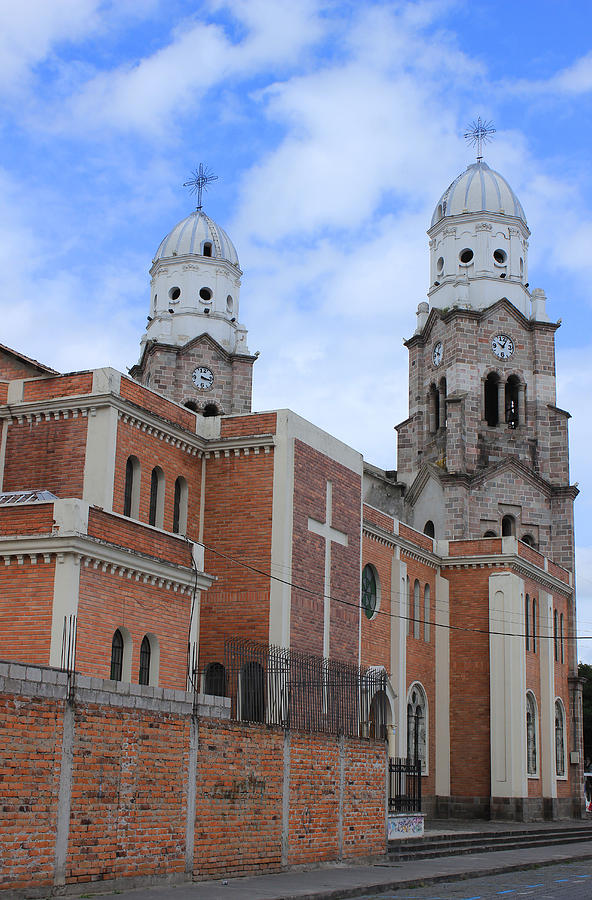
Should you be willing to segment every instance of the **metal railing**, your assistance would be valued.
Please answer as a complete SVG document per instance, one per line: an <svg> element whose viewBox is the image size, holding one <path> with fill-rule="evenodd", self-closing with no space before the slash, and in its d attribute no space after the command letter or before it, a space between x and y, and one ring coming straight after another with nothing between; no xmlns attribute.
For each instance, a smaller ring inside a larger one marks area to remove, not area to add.
<svg viewBox="0 0 592 900"><path fill-rule="evenodd" d="M389 813L406 813L421 812L421 779L422 765L421 760L398 758L389 758Z"/></svg>
<svg viewBox="0 0 592 900"><path fill-rule="evenodd" d="M196 680L202 692L231 698L231 716L236 720L256 722L304 731L383 739L386 734L386 671L376 669L365 670L355 665L283 648L240 639L231 639L225 642L224 663L218 661L205 664Z"/></svg>

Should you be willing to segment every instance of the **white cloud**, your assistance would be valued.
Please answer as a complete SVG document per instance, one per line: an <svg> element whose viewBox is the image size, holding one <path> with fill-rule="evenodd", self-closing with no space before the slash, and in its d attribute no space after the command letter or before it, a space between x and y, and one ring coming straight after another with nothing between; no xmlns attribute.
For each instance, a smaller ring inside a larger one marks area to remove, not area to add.
<svg viewBox="0 0 592 900"><path fill-rule="evenodd" d="M228 8L246 33L240 41L233 40L222 24L188 20L176 26L171 40L151 55L98 74L87 81L71 99L65 115L55 111L58 130L83 129L97 132L104 128L166 137L175 117L197 109L204 94L220 82L237 77L246 77L270 67L284 68L293 63L306 48L318 40L324 29L313 0L296 4L283 0L232 1L214 6ZM168 134L169 141L174 144L177 134Z"/></svg>
<svg viewBox="0 0 592 900"><path fill-rule="evenodd" d="M98 0L23 0L19 2L4 2L0 10L0 89L4 92L14 89L34 65L47 57L54 45L62 41L74 41L89 33L98 25Z"/></svg>

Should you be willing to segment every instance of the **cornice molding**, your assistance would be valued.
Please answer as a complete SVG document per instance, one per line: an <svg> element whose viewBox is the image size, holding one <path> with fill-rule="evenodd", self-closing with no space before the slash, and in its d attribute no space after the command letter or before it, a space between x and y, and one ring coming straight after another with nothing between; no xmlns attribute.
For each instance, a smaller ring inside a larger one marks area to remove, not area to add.
<svg viewBox="0 0 592 900"><path fill-rule="evenodd" d="M113 407L117 412L118 418L147 434L154 435L166 443L179 448L191 455L198 457L204 456L239 454L241 450L248 456L249 451L269 453L275 442L274 435L244 435L212 439L196 434L114 393L103 393L54 398L23 402L0 407L0 421L4 419L21 424L35 425L45 421L95 416L98 409Z"/></svg>
<svg viewBox="0 0 592 900"><path fill-rule="evenodd" d="M450 569L504 568L537 582L544 587L563 594L568 597L573 595L573 588L548 572L539 568L524 558L512 553L504 553L481 555L470 555L458 557L446 556L442 557L435 553L424 550L403 537L390 532L364 520L362 530L365 535L386 546L396 549L410 557L433 568Z"/></svg>
<svg viewBox="0 0 592 900"><path fill-rule="evenodd" d="M204 572L197 572L191 567L186 567L157 558L146 556L138 552L115 546L79 533L54 535L24 535L16 537L0 537L0 556L6 566L16 561L21 566L27 557L33 565L41 558L47 564L54 556L58 565L70 557L77 564L124 576L128 579L152 584L180 594L191 593L195 589L207 590L216 578Z"/></svg>

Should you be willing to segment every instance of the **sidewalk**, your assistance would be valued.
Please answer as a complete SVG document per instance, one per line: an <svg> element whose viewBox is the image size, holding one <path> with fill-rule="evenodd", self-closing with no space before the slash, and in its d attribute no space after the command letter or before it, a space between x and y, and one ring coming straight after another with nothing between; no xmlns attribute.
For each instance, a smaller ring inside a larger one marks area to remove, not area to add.
<svg viewBox="0 0 592 900"><path fill-rule="evenodd" d="M415 887L448 880L458 880L567 862L586 861L587 871L592 865L592 827L590 841L569 844L435 858L420 861L390 862L386 857L364 865L345 863L307 870L232 879L227 881L203 882L139 888L119 892L119 900L138 900L141 896L149 900L170 900L172 894L176 900L336 900ZM502 825L490 823L491 830L496 830ZM458 829L446 827L443 833ZM80 891L88 896L88 886L86 891Z"/></svg>

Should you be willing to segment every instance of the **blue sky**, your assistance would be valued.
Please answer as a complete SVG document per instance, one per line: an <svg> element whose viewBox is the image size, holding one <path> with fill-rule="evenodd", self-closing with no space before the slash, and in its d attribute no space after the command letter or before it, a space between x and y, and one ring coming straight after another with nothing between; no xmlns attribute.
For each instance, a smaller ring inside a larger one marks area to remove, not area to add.
<svg viewBox="0 0 592 900"><path fill-rule="evenodd" d="M363 452L368 460L389 469L396 465L393 425L407 415L407 355L401 341L415 330L415 310L428 287L427 227L438 196L474 157L461 135L478 114L496 123L496 140L486 148L486 161L508 179L524 205L530 229L530 285L546 289L550 317L564 322L557 333L558 405L571 411L572 478L583 492L576 502L580 632L592 634L592 478L589 473L591 367L592 169L590 154L592 110L592 5L582 0L505 2L335 2L260 0L199 3L176 0L25 0L0 4L0 248L2 341L63 371L110 364L123 371L137 360L149 300L148 267L161 239L194 203L182 184L201 160L220 176L205 198L205 210L232 235L244 273L240 317L249 330L249 349L262 351L255 370L254 406L258 409L288 406ZM592 662L592 640L580 646L580 657Z"/></svg>

